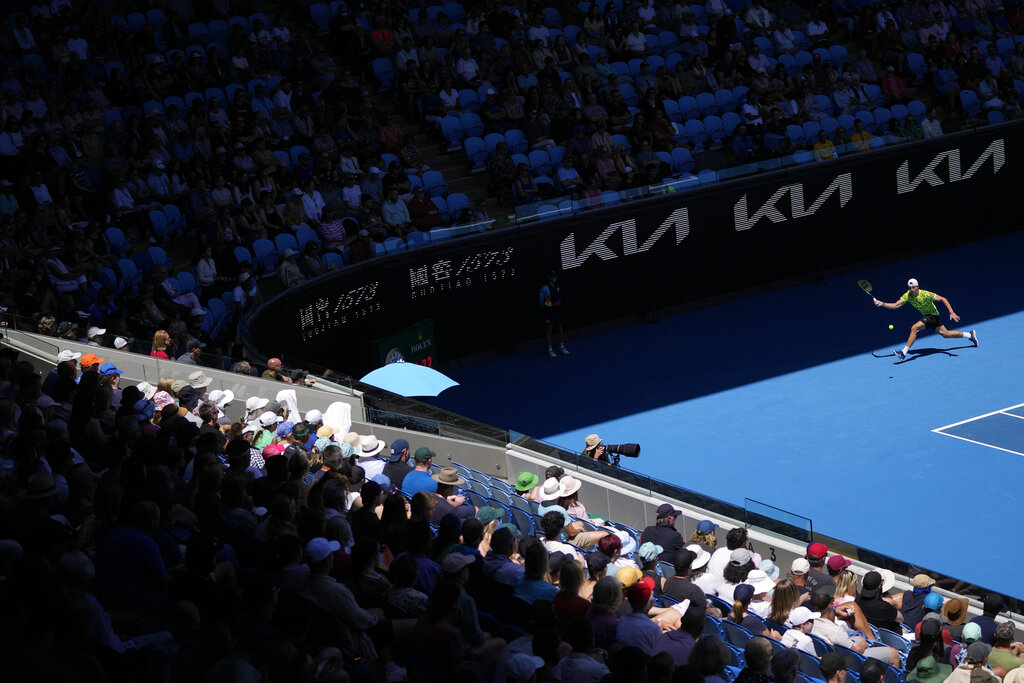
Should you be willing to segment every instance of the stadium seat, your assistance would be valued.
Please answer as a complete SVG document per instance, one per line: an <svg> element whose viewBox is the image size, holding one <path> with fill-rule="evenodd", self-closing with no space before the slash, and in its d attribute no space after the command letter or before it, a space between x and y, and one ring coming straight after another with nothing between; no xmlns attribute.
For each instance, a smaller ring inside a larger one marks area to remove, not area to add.
<svg viewBox="0 0 1024 683"><path fill-rule="evenodd" d="M441 121L441 133L448 151L456 150L461 147L466 136L466 132L463 127L461 120L454 116L449 115L444 117Z"/></svg>
<svg viewBox="0 0 1024 683"><path fill-rule="evenodd" d="M298 251L298 243L294 235L286 233L275 235L274 242L276 250L279 255L283 255L284 251L290 248Z"/></svg>
<svg viewBox="0 0 1024 683"><path fill-rule="evenodd" d="M384 249L386 254L392 254L407 249L407 246L404 240L399 237L394 237L394 236L386 239L383 244Z"/></svg>
<svg viewBox="0 0 1024 683"><path fill-rule="evenodd" d="M422 177L424 188L428 195L432 197L447 195L447 186L442 172L431 170L425 172Z"/></svg>
<svg viewBox="0 0 1024 683"><path fill-rule="evenodd" d="M540 149L538 150L533 150L529 153L530 167L532 171L539 175L549 175L552 171L552 164L547 150Z"/></svg>
<svg viewBox="0 0 1024 683"><path fill-rule="evenodd" d="M484 125L478 114L474 112L462 112L460 116L461 125L464 131L464 137L483 137L484 133Z"/></svg>

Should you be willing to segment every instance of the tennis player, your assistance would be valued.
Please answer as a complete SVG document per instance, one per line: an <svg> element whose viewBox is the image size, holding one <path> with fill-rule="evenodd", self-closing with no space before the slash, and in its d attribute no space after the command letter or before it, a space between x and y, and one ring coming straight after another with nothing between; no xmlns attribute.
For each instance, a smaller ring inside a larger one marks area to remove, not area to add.
<svg viewBox="0 0 1024 683"><path fill-rule="evenodd" d="M914 277L908 280L909 290L900 297L896 302L890 303L883 302L875 298L873 303L877 306L893 310L901 308L905 303L909 303L921 313L923 317L912 326L908 340L902 350L894 350L894 354L901 360L905 359L919 332L926 328L934 331L946 338L968 338L976 348L978 344L978 337L974 330L968 332L950 331L942 324L936 302L946 305L951 321L959 323L959 317L953 310L948 300L940 295L920 288L918 282Z"/></svg>

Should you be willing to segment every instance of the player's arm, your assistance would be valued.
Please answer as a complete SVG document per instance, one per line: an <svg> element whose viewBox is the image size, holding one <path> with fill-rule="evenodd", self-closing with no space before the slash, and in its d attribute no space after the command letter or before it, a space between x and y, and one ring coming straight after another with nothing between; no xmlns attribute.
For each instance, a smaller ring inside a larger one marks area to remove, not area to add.
<svg viewBox="0 0 1024 683"><path fill-rule="evenodd" d="M876 306L883 307L887 309L893 310L901 308L905 302L901 299L895 302L891 303L881 301L876 298L874 301Z"/></svg>
<svg viewBox="0 0 1024 683"><path fill-rule="evenodd" d="M935 293L934 298L935 302L944 304L947 308L950 319L955 322L959 322L959 317L954 311L950 303L946 298Z"/></svg>

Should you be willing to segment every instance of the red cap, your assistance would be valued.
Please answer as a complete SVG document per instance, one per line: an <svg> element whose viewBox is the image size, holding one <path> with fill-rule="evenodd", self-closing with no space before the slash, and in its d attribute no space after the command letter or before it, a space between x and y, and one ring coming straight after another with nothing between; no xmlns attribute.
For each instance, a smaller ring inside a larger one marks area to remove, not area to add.
<svg viewBox="0 0 1024 683"><path fill-rule="evenodd" d="M265 459L283 454L286 448L284 444L268 444L262 451L262 457Z"/></svg>
<svg viewBox="0 0 1024 683"><path fill-rule="evenodd" d="M828 552L828 548L825 544L818 542L810 544L808 547L806 555L808 559L821 560L827 556Z"/></svg>
<svg viewBox="0 0 1024 683"><path fill-rule="evenodd" d="M625 597L631 602L639 604L644 604L651 599L654 588L654 579L648 576L642 578L625 590Z"/></svg>
<svg viewBox="0 0 1024 683"><path fill-rule="evenodd" d="M830 571L837 573L850 566L852 562L846 558L840 555L834 555L828 560L827 565Z"/></svg>

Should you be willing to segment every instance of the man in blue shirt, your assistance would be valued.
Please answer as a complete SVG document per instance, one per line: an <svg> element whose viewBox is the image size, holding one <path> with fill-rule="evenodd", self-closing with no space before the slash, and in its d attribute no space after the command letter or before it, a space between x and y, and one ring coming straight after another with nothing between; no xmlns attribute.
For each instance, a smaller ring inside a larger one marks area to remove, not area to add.
<svg viewBox="0 0 1024 683"><path fill-rule="evenodd" d="M436 456L433 451L426 447L420 447L414 455L415 468L406 475L402 483L402 491L411 497L420 491L432 494L436 491L437 483L430 474L431 459Z"/></svg>

